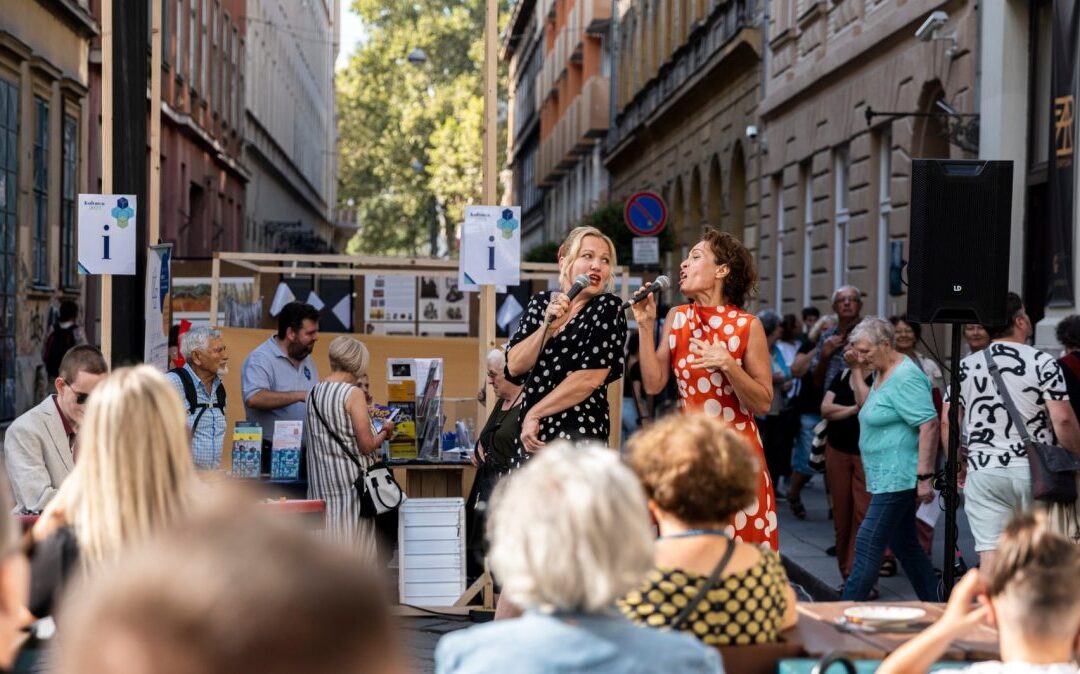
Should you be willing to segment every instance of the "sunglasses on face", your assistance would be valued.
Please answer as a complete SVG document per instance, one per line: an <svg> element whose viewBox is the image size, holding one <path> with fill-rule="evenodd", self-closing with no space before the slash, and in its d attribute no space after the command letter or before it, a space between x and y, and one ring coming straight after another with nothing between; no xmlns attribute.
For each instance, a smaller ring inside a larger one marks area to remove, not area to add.
<svg viewBox="0 0 1080 674"><path fill-rule="evenodd" d="M75 390L71 383L64 380L66 385L70 388L75 395L76 396L75 400L77 405L84 405L87 401L90 394L89 393L81 392Z"/></svg>

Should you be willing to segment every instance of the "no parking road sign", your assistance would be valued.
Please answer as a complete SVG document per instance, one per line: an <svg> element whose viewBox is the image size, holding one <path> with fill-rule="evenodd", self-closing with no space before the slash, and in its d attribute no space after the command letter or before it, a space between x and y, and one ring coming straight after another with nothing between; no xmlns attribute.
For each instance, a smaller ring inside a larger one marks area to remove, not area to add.
<svg viewBox="0 0 1080 674"><path fill-rule="evenodd" d="M638 236L655 236L662 232L665 226L667 218L667 209L663 200L660 196L650 192L639 192L630 197L627 201L624 210L624 219L629 229Z"/></svg>

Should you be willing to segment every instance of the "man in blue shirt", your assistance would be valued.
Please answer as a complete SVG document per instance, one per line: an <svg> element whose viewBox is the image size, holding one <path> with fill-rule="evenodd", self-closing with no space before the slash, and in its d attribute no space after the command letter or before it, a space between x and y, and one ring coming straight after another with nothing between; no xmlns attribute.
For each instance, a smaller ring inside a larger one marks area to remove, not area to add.
<svg viewBox="0 0 1080 674"><path fill-rule="evenodd" d="M188 414L188 424L192 431L192 453L195 467L202 470L216 470L220 465L223 443L226 431L225 398L221 377L227 373L228 353L220 331L206 326L198 326L183 334L180 340L180 350L186 362L184 366L170 371L167 376L178 392Z"/></svg>
<svg viewBox="0 0 1080 674"><path fill-rule="evenodd" d="M292 301L284 307L278 316L278 331L249 355L242 366L242 393L248 420L262 425L264 442L273 437L275 420L304 420L306 412L305 402L308 393L319 380L311 353L317 340L319 313L312 305Z"/></svg>

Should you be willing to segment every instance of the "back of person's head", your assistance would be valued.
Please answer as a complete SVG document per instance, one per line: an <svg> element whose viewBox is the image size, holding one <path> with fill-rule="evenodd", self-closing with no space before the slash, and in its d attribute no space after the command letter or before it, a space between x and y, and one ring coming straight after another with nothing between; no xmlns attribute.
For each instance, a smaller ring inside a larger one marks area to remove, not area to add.
<svg viewBox="0 0 1080 674"><path fill-rule="evenodd" d="M357 378L367 372L370 356L367 348L362 342L352 337L343 335L335 338L331 343L329 349L329 360L332 371L345 372Z"/></svg>
<svg viewBox="0 0 1080 674"><path fill-rule="evenodd" d="M1056 337L1063 347L1069 351L1080 350L1080 315L1074 314L1061 319L1056 328Z"/></svg>
<svg viewBox="0 0 1080 674"><path fill-rule="evenodd" d="M793 314L785 314L782 319L781 324L781 340L790 342L795 340L798 336L798 318Z"/></svg>
<svg viewBox="0 0 1080 674"><path fill-rule="evenodd" d="M61 488L66 515L80 547L80 558L89 566L115 559L122 547L130 542L144 538L183 509L193 486L193 470L185 411L175 389L161 372L150 366L142 365L118 369L100 383L89 400L79 434L79 457L75 467Z"/></svg>
<svg viewBox="0 0 1080 674"><path fill-rule="evenodd" d="M631 466L643 485L646 495L658 508L688 524L726 522L741 514L756 498L757 472L749 449L737 433L729 429L719 420L703 415L673 415L662 419L633 436L629 444ZM765 510L761 509L763 528L770 525L764 519Z"/></svg>
<svg viewBox="0 0 1080 674"><path fill-rule="evenodd" d="M779 314L770 309L765 309L758 312L757 316L763 327L766 337L771 336L777 329L781 327L781 318Z"/></svg>
<svg viewBox="0 0 1080 674"><path fill-rule="evenodd" d="M986 592L994 604L996 620L1001 630L1010 630L1035 639L1075 640L1080 632L1080 548L1047 528L1044 513L1028 512L1017 516L1008 524L999 541L993 563L986 579Z"/></svg>
<svg viewBox="0 0 1080 674"><path fill-rule="evenodd" d="M101 352L97 347L89 345L77 345L68 350L60 362L59 375L63 380L70 383L75 381L79 372L84 372L95 375L102 375L108 373L108 366Z"/></svg>
<svg viewBox="0 0 1080 674"><path fill-rule="evenodd" d="M74 321L78 315L78 307L77 303L71 300L65 300L60 303L58 314L58 318L59 322L63 322Z"/></svg>
<svg viewBox="0 0 1080 674"><path fill-rule="evenodd" d="M320 316L318 310L310 304L294 301L286 304L278 315L278 323L277 338L285 339L289 329L299 332L303 325L303 320L310 320L318 324Z"/></svg>
<svg viewBox="0 0 1080 674"><path fill-rule="evenodd" d="M809 327L821 317L821 312L816 306L807 306L803 308L801 313L805 329L809 329Z"/></svg>
<svg viewBox="0 0 1080 674"><path fill-rule="evenodd" d="M985 328L991 340L999 339L1007 337L1013 334L1016 320L1024 310L1024 306L1022 298L1016 292L1008 292L1005 303L1005 323L1000 325L987 325Z"/></svg>
<svg viewBox="0 0 1080 674"><path fill-rule="evenodd" d="M836 314L826 314L819 318L808 331L808 338L813 342L817 342L820 338L822 333L834 327L837 323L837 318Z"/></svg>
<svg viewBox="0 0 1080 674"><path fill-rule="evenodd" d="M507 597L513 604L529 609L575 611L594 613L605 610L617 598L637 586L652 564L653 543L644 496L634 474L621 463L617 453L603 446L577 447L559 440L547 445L523 468L500 482L494 494L488 528L491 566Z"/></svg>
<svg viewBox="0 0 1080 674"><path fill-rule="evenodd" d="M69 595L59 615L58 634L62 636L58 671L85 674L288 674L389 673L401 671L383 583L357 557L302 529L287 517L249 503L225 506L220 504L176 523L163 533L129 550L117 566L80 585Z"/></svg>

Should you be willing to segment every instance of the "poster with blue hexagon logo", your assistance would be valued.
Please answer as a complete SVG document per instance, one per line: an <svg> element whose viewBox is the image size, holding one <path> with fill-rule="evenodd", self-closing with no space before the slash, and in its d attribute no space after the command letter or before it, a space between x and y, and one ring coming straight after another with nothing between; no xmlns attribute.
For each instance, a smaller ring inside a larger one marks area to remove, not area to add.
<svg viewBox="0 0 1080 674"><path fill-rule="evenodd" d="M479 290L480 285L514 286L520 284L521 254L521 209L517 206L470 206L465 208L464 221L461 228L459 286L460 290Z"/></svg>
<svg viewBox="0 0 1080 674"><path fill-rule="evenodd" d="M137 199L135 195L117 195L79 194L78 199L78 273L86 275L136 275L136 263Z"/></svg>

